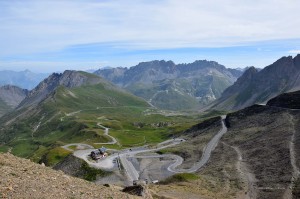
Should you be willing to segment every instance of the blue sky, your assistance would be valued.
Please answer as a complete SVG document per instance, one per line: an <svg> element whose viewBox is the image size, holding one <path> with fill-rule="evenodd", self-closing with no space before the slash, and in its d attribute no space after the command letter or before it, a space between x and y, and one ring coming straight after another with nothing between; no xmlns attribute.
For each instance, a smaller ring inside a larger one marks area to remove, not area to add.
<svg viewBox="0 0 300 199"><path fill-rule="evenodd" d="M214 0L210 1L194 0L91 0L54 0L50 1L30 0L25 1L17 0L0 0L0 70L21 70L28 69L38 72L50 72L71 69L82 70L107 66L120 66L127 67L135 65L141 61L160 60L172 60L176 63L186 63L204 59L216 61L230 68L250 66L263 67L272 63L283 56L300 54L300 15L298 10L300 6L300 0L242 0Z"/></svg>

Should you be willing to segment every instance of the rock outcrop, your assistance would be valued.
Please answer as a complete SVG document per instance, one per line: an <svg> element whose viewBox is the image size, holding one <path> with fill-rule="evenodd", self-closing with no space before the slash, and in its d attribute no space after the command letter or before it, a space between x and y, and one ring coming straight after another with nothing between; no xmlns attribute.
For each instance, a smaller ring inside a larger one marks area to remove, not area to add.
<svg viewBox="0 0 300 199"><path fill-rule="evenodd" d="M154 198L152 197L150 192L146 184L142 184L142 183L137 185L126 187L123 189L123 192L128 193L132 195L141 196L141 197L146 199L150 199Z"/></svg>

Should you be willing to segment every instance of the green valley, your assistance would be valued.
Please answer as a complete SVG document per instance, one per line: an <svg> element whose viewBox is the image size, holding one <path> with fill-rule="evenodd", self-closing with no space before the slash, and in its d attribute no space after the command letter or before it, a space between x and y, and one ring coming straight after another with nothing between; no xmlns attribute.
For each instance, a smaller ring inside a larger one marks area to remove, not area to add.
<svg viewBox="0 0 300 199"><path fill-rule="evenodd" d="M35 161L42 161L52 166L61 160L71 152L59 147L69 143L85 143L96 147L100 147L106 144L94 144L109 142L110 138L104 135L104 130L96 124L98 123L110 129L110 134L116 138L118 142L113 145L109 145L109 148L122 149L122 148L146 145L150 145L161 142L188 128L201 120L201 117L196 114L188 116L184 115L180 115L166 116L156 109L152 107L142 99L122 90L101 79L101 83L84 85L70 88L60 85L44 99L35 105L21 107L1 118L1 123L5 124L2 128L0 134L1 142L0 151L6 151L10 150L13 154L23 157L30 158ZM94 75L88 74L94 78L100 78Z"/></svg>

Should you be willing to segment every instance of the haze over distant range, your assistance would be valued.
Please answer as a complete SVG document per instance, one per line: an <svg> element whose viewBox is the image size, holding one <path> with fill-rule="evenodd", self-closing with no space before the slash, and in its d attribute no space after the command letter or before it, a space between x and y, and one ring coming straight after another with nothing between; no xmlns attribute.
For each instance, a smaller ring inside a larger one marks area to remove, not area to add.
<svg viewBox="0 0 300 199"><path fill-rule="evenodd" d="M241 1L229 0L225 2L221 0L211 1L187 0L156 0L152 1L128 0L102 1L65 1L21 1L13 0L11 1L0 1L0 40L1 44L0 55L0 70L22 70L29 69L35 72L46 72L61 71L68 69L83 70L105 66L133 66L139 62L153 60L172 60L176 63L189 63L195 60L213 60L232 68L249 66L262 67L270 64L275 60L284 55L295 55L300 52L300 20L298 12L300 5L299 0L276 1L272 0L254 1Z"/></svg>

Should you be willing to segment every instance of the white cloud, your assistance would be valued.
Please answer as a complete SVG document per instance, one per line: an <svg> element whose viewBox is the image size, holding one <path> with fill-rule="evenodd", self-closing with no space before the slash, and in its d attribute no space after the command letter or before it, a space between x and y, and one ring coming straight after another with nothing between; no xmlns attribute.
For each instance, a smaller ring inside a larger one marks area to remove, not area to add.
<svg viewBox="0 0 300 199"><path fill-rule="evenodd" d="M300 50L292 50L288 51L288 53L295 54L300 54Z"/></svg>
<svg viewBox="0 0 300 199"><path fill-rule="evenodd" d="M198 0L155 0L151 1L141 0L89 1L70 0L54 1L33 1L0 1L0 41L1 45L0 56L6 56L18 53L26 53L54 51L78 44L111 42L116 43L116 47L142 49L188 47L208 47L231 46L266 40L299 38L300 26L300 18L299 13L300 1L296 0L247 0L243 1L233 0L214 0L210 1Z"/></svg>
<svg viewBox="0 0 300 199"><path fill-rule="evenodd" d="M30 69L32 71L42 73L50 73L55 71L74 70L81 70L85 71L91 69L98 69L102 67L107 66L108 61L93 61L95 62L89 61L90 62L84 61L85 62L78 61L74 62L68 61L68 63L64 62L56 61L0 61L0 70L7 70L22 71L26 69Z"/></svg>

